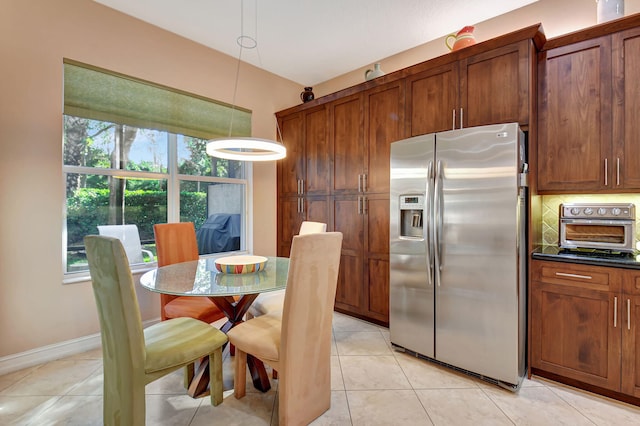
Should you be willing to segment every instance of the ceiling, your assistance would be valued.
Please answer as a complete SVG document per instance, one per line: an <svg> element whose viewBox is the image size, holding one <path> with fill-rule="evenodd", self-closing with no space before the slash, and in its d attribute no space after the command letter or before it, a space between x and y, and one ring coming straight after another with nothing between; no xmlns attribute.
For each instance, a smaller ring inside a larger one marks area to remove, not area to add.
<svg viewBox="0 0 640 426"><path fill-rule="evenodd" d="M236 41L241 34L257 39L257 49L242 49L242 60L258 67L305 86L312 86L359 68L365 69L382 59L455 32L464 26L480 22L532 3L536 0L345 0L119 0L93 0L102 4L234 57L238 57L241 49Z"/></svg>

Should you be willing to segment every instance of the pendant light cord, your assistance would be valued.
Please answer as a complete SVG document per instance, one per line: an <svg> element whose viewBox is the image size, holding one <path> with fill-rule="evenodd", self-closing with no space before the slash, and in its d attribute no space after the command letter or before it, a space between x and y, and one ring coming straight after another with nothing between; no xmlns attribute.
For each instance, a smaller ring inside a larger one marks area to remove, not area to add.
<svg viewBox="0 0 640 426"><path fill-rule="evenodd" d="M242 60L243 48L251 49L255 48L258 56L258 60L261 66L261 58L258 48L258 39L257 35L258 31L257 20L258 22L257 0L254 0L255 6L255 20L254 24L255 30L255 38L252 37L245 34L244 29L244 0L241 0L241 34L237 39L237 43L240 47L235 76L235 81L232 99L232 106L228 136L230 138L232 137L233 127L233 123L236 107L236 98L239 79L240 67ZM282 142L283 140L282 135L277 118L276 119L277 135Z"/></svg>

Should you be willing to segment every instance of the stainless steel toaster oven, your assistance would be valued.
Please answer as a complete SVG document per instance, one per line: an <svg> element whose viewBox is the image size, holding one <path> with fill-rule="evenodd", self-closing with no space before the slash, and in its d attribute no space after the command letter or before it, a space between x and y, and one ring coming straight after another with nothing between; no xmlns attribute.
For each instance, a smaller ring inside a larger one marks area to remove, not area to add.
<svg viewBox="0 0 640 426"><path fill-rule="evenodd" d="M635 205L622 203L567 203L560 205L559 232L559 247L564 248L590 248L624 252L636 252L635 223Z"/></svg>

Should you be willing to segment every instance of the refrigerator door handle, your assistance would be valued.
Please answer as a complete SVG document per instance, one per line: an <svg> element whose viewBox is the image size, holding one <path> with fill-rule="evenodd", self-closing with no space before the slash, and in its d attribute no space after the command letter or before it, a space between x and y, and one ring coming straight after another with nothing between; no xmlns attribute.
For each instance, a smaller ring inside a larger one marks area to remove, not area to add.
<svg viewBox="0 0 640 426"><path fill-rule="evenodd" d="M440 287L440 273L443 267L442 250L443 217L442 170L442 162L441 160L436 163L434 194L434 218L435 226L434 239L435 261L436 285Z"/></svg>
<svg viewBox="0 0 640 426"><path fill-rule="evenodd" d="M428 272L428 284L429 286L433 285L433 271L434 267L433 256L434 245L433 230L433 208L434 204L433 199L434 183L433 166L433 161L429 161L427 168L426 200L427 205L426 205L422 214L426 216L423 220L423 225L426 230L425 240Z"/></svg>

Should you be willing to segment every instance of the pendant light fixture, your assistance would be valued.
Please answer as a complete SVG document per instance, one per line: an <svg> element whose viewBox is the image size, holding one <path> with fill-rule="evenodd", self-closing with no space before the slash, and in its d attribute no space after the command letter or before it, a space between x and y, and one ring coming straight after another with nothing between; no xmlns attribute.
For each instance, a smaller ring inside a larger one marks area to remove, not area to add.
<svg viewBox="0 0 640 426"><path fill-rule="evenodd" d="M244 0L241 0L241 35L237 38L237 42L240 47L236 72L228 137L224 138L211 139L207 142L206 151L208 155L230 160L247 161L269 161L281 159L286 156L286 148L282 143L272 140L248 137L232 137L233 123L234 113L236 108L235 104L243 49L257 49L257 2L255 15L256 33L255 38L245 34L244 29ZM279 127L276 120L277 129L279 134Z"/></svg>

